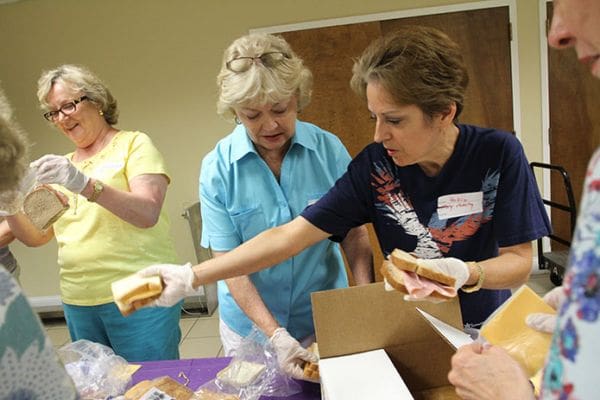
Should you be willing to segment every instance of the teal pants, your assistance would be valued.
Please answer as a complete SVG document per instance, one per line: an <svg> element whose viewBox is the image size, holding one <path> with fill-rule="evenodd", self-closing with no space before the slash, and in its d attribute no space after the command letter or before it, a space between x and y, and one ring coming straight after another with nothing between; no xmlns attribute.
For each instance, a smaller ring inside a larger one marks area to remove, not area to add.
<svg viewBox="0 0 600 400"><path fill-rule="evenodd" d="M127 317L123 317L114 302L96 306L82 306L63 304L65 317L72 341L85 339L111 347L116 354L131 362L158 360L179 359L179 344L181 337L180 322L180 304L168 308L162 307L152 307L140 309Z"/></svg>

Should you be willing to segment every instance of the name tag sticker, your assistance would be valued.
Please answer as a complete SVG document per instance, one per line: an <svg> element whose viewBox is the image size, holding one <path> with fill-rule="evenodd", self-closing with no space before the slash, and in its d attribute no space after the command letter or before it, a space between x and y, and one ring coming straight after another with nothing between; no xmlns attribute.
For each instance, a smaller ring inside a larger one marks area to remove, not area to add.
<svg viewBox="0 0 600 400"><path fill-rule="evenodd" d="M437 212L440 220L469 215L482 212L483 210L483 192L478 192L454 194L442 196L438 198L438 205Z"/></svg>

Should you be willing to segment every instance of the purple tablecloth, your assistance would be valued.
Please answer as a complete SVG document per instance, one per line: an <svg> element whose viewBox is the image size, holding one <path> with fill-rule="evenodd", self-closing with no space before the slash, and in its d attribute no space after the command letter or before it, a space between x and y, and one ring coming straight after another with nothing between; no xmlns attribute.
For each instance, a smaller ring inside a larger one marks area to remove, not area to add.
<svg viewBox="0 0 600 400"><path fill-rule="evenodd" d="M227 366L231 359L227 357L220 358L209 358L159 361L144 362L136 363L142 366L132 377L132 385L144 380L150 380L158 377L167 375L181 383L185 383L186 379L179 374L183 373L189 380L188 387L194 390L203 384L215 378L217 372ZM292 400L318 400L321 398L320 393L320 385L303 381L298 381L302 389L301 393L285 398ZM264 396L260 399L284 399L280 397L268 397Z"/></svg>

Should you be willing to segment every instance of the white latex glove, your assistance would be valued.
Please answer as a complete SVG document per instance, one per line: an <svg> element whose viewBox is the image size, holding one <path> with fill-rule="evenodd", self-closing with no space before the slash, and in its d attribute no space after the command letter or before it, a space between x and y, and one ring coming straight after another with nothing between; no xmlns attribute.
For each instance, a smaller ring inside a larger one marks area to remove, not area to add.
<svg viewBox="0 0 600 400"><path fill-rule="evenodd" d="M41 183L52 184L59 184L74 193L81 193L88 183L89 178L75 167L66 157L57 155L48 154L29 164L35 170L37 181Z"/></svg>
<svg viewBox="0 0 600 400"><path fill-rule="evenodd" d="M307 362L317 362L318 358L315 354L302 347L298 341L291 336L285 328L281 327L276 329L270 339L270 342L276 352L279 365L284 372L295 379L306 379L303 375L303 365Z"/></svg>
<svg viewBox="0 0 600 400"><path fill-rule="evenodd" d="M197 289L193 289L194 273L190 262L184 265L168 264L158 264L147 267L137 272L137 275L144 277L159 275L161 278L164 286L162 292L158 298L142 306L156 306L169 307L174 305L187 296L197 295Z"/></svg>
<svg viewBox="0 0 600 400"><path fill-rule="evenodd" d="M469 277L469 269L466 263L459 259L450 257L445 258L429 259L421 259L419 264L426 266L430 269L454 277L455 279L454 289L458 290L465 284ZM407 301L428 301L436 303L444 301L443 299L431 296L427 296L423 298L416 297L409 295L405 295L404 298Z"/></svg>
<svg viewBox="0 0 600 400"><path fill-rule="evenodd" d="M556 326L556 314L538 313L531 313L526 318L526 324L533 329L545 333L553 333ZM544 296L543 299L546 303L556 310L559 310L566 299L566 297L563 286L560 286L553 289Z"/></svg>

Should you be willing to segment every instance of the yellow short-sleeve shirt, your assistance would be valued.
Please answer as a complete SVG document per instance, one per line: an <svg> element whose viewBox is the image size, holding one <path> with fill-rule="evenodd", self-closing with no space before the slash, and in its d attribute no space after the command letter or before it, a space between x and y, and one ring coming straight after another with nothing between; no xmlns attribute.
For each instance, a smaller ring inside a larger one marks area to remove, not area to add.
<svg viewBox="0 0 600 400"><path fill-rule="evenodd" d="M163 205L157 225L146 229L138 228L116 216L105 208L59 186L58 189L68 196L70 208L53 226L58 245L58 263L60 267L60 283L62 299L66 304L87 306L103 304L113 301L110 286L111 282L124 277L152 264L161 263L175 263L177 259L173 242L170 236L170 223ZM163 174L170 180L163 158L147 135L141 132L119 131L105 148L91 158L74 164L85 174L117 189L128 190L130 179L143 174ZM66 156L72 158L72 152Z"/></svg>

